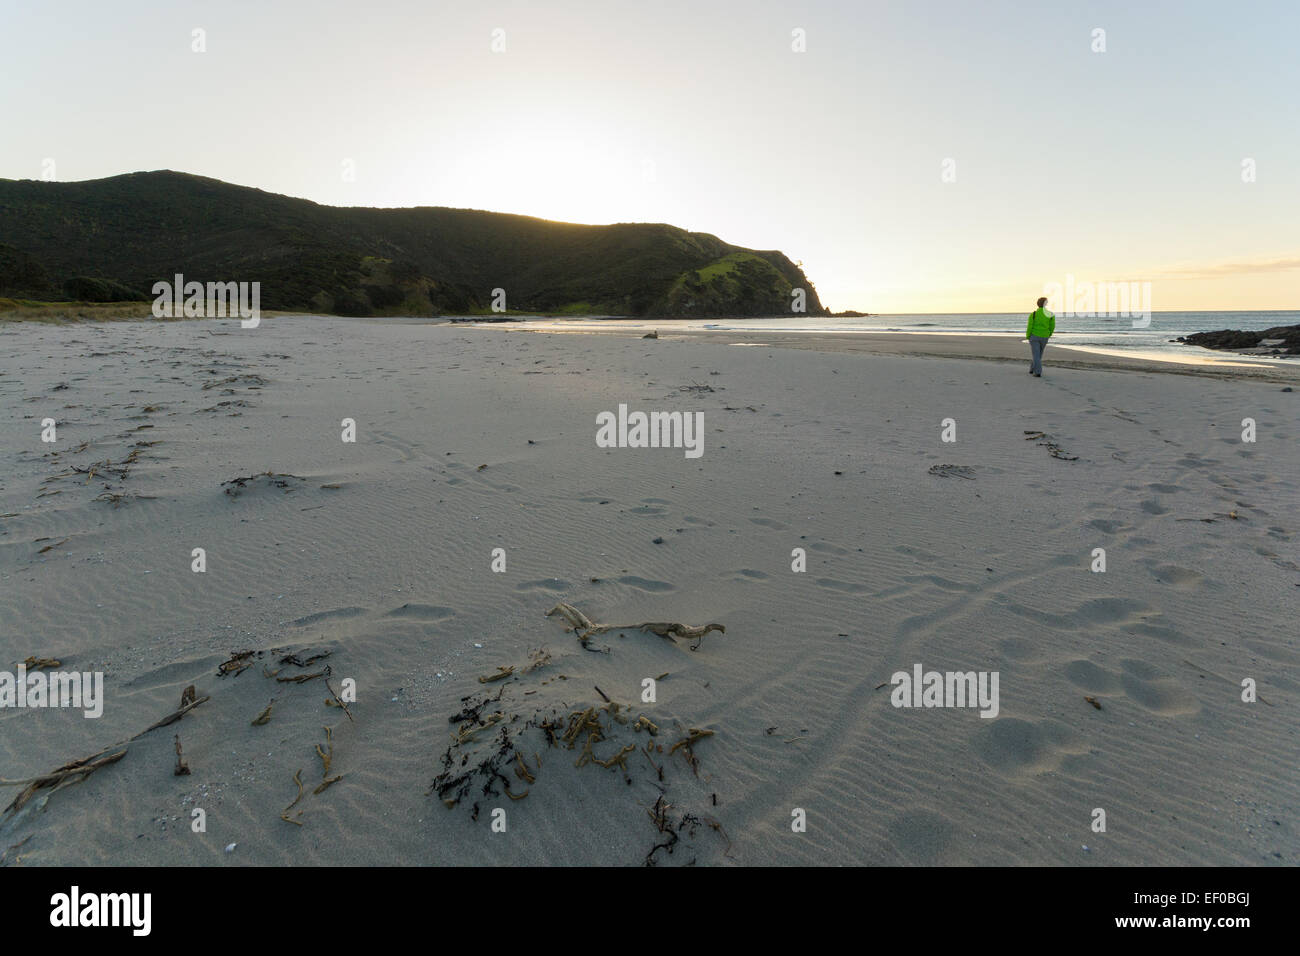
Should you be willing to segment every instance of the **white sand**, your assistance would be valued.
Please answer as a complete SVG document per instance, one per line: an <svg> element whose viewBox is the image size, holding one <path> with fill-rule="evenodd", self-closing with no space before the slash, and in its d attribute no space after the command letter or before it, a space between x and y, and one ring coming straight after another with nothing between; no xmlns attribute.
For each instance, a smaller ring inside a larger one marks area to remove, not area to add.
<svg viewBox="0 0 1300 956"><path fill-rule="evenodd" d="M1036 381L1017 363L728 345L724 338L522 333L398 322L280 317L249 331L221 322L0 326L0 437L0 670L33 655L105 673L107 702L98 721L64 710L0 710L0 778L29 778L133 735L175 708L186 684L212 698L84 781L39 796L0 825L5 864L640 863L661 837L647 814L661 790L644 754L629 757L627 770L572 766L577 751L548 749L526 800L484 796L478 822L429 793L464 696L506 687L501 707L519 732L535 711L615 701L638 702L642 679L668 672L654 704L634 704L658 724L672 809L708 818L660 864L1295 864L1300 861L1297 752L1300 469L1296 393L1266 381L1053 365ZM999 672L1000 716L985 720L971 709L895 709L882 682L920 662L926 669ZM705 451L597 448L596 415L618 407L704 412ZM636 631L601 635L592 654L546 610L563 600L602 622L722 622L697 651ZM323 680L287 685L267 676L282 653L329 651L332 686L355 679L354 722L326 704ZM122 461L137 441L149 441L126 479L54 475L101 460ZM268 469L304 477L290 492L261 485L232 498L221 482ZM503 686L476 680L545 646L552 664ZM698 779L671 747L682 725L716 732L696 745ZM239 677L216 677L219 663L243 648L267 652ZM332 728L334 786L317 795L326 725ZM281 821L299 769L305 786L299 827ZM1024 430L1045 430L1075 461L1056 459ZM974 481L926 473L940 463L970 466ZM173 777L175 732L193 774ZM1242 703L1239 682L1249 676L1266 702ZM39 442L44 417L59 420L57 445ZM791 549L807 548L808 572L791 573ZM356 419L358 442L340 442L341 419ZM190 832L192 807L207 811L207 833ZM957 443L940 442L942 419L956 419ZM207 573L190 571L194 547L207 549ZM1107 549L1107 573L1088 570L1097 547ZM492 833L488 813L504 808L508 830ZM1245 417L1258 421L1258 442L1240 440ZM1107 833L1091 832L1094 807L1106 810ZM794 809L807 811L807 833L790 831ZM489 570L496 547L507 551L506 573ZM139 499L94 501L104 488ZM249 723L275 697L269 724Z"/></svg>

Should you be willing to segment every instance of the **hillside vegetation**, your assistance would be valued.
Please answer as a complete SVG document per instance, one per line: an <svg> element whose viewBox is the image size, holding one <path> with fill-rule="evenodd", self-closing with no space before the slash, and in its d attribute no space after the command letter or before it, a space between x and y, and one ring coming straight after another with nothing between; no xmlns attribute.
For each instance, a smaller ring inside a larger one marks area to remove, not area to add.
<svg viewBox="0 0 1300 956"><path fill-rule="evenodd" d="M504 288L508 310L572 314L695 316L753 316L791 313L791 289L804 288L808 314L824 314L814 289L800 269L780 252L741 249L712 236L661 224L576 225L507 214L437 207L394 209L332 207L183 173L156 171L74 183L0 179L0 298L93 302L151 300L153 283L183 274L187 282L259 281L262 309L393 315L470 314L489 311L495 289Z"/></svg>

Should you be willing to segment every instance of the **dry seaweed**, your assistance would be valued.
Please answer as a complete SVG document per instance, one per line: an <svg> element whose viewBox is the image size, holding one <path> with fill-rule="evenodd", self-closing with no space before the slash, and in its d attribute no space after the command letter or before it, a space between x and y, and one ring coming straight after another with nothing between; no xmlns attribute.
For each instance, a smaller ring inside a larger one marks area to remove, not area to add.
<svg viewBox="0 0 1300 956"><path fill-rule="evenodd" d="M672 745L669 752L670 756L681 749L687 762L698 777L699 767L698 758L694 755L693 747L698 741L707 737L713 736L714 731L689 728L687 736Z"/></svg>
<svg viewBox="0 0 1300 956"><path fill-rule="evenodd" d="M256 652L252 650L233 651L228 660L219 665L218 676L238 675L253 664L252 658Z"/></svg>
<svg viewBox="0 0 1300 956"><path fill-rule="evenodd" d="M327 665L323 670L313 673L288 676L276 676L275 681L282 683L304 683L317 678L326 677L331 673L331 669Z"/></svg>
<svg viewBox="0 0 1300 956"><path fill-rule="evenodd" d="M110 490L106 490L94 498L93 501L104 501L112 503L116 507L125 501L136 500L151 500L156 496L138 494L133 492L114 492Z"/></svg>
<svg viewBox="0 0 1300 956"><path fill-rule="evenodd" d="M7 865L10 853L21 848L33 838L31 834L17 843L9 846L2 852L0 852L0 866ZM23 858L21 854L13 858L13 863L20 863Z"/></svg>
<svg viewBox="0 0 1300 956"><path fill-rule="evenodd" d="M327 650L303 659L295 654L289 654L282 657L277 662L281 664L291 665L304 668L317 661L329 657L332 652Z"/></svg>
<svg viewBox="0 0 1300 956"><path fill-rule="evenodd" d="M335 783L342 779L344 775L340 774L333 777L324 779L313 791L314 795L319 794Z"/></svg>
<svg viewBox="0 0 1300 956"><path fill-rule="evenodd" d="M273 698L268 705L255 719L251 721L251 725L256 726L261 726L269 723L270 718L275 700Z"/></svg>
<svg viewBox="0 0 1300 956"><path fill-rule="evenodd" d="M5 809L5 813L15 813L23 807L38 790L54 785L60 785L68 778L76 776L83 780L96 770L121 760L127 753L126 748L114 754L98 754L65 764L46 774L31 779L12 781L0 780L0 786L27 785Z"/></svg>
<svg viewBox="0 0 1300 956"><path fill-rule="evenodd" d="M286 473L276 473L268 470L254 475L235 478L222 483L225 493L233 497L237 497L246 490L247 486L259 479L266 479L265 483L271 487L291 491L297 486L290 483L289 479L299 482L306 481L302 477Z"/></svg>
<svg viewBox="0 0 1300 956"><path fill-rule="evenodd" d="M626 734L660 729L643 713L632 720L630 708L602 694L595 704L539 710L527 721L505 709L487 710L490 704L500 705L505 686L494 695L478 695L464 700L465 707L451 719L463 723L442 758L442 769L429 789L450 809L469 804L471 820L477 820L483 804L477 797L505 796L520 801L535 790L540 777L541 757L534 753L536 769L524 760L524 735L540 734L547 745L575 751L574 767L579 770L589 765L620 771L628 786L635 782L629 759L640 749L652 773L648 781L660 790L660 797L650 814L661 837L645 856L650 865L659 861L661 851L667 854L697 828L708 826L722 834L730 850L730 841L718 822L686 813L670 814L665 785L665 768L653 758L653 743L639 748ZM690 727L670 752L681 751L694 772L700 772L693 746L714 732ZM639 767L636 772L644 778L644 770ZM522 783L529 789L514 790Z"/></svg>
<svg viewBox="0 0 1300 956"><path fill-rule="evenodd" d="M52 787L56 789L66 782L79 782L98 769L121 760L126 754L131 743L152 731L180 720L186 713L210 699L207 695L185 702L185 697L179 708L138 733L101 750L85 758L67 763L48 773L22 780L0 780L0 786L23 786L24 788L4 810L5 817L15 815L39 790Z"/></svg>
<svg viewBox="0 0 1300 956"><path fill-rule="evenodd" d="M176 764L174 771L174 776L190 775L191 771L188 765L183 758L181 742L178 733L174 738L174 742L176 757Z"/></svg>
<svg viewBox="0 0 1300 956"><path fill-rule="evenodd" d="M328 778L331 767L333 756L332 731L329 726L324 726L327 740L328 751L323 751L318 743L316 746L316 752L322 761L322 779Z"/></svg>
<svg viewBox="0 0 1300 956"><path fill-rule="evenodd" d="M928 472L931 475L939 477L956 477L973 481L975 477L973 468L969 466L948 464L940 464L932 465Z"/></svg>
<svg viewBox="0 0 1300 956"><path fill-rule="evenodd" d="M636 624L598 625L593 622L582 612L572 605L560 603L546 612L546 616L562 616L574 630L581 642L585 645L591 636L618 630L637 630L646 631L674 642L679 638L697 640L690 650L697 650L706 634L714 630L725 634L725 626L717 623L702 625L689 625L676 622L644 622Z"/></svg>
<svg viewBox="0 0 1300 956"><path fill-rule="evenodd" d="M730 853L731 841L717 820L670 808L669 787L682 781L684 768L665 757L680 754L695 776L703 776L697 750L699 742L716 733L712 730L684 726L672 747L634 736L644 731L652 739L662 729L648 716L617 700L598 685L591 685L593 702L551 700L551 704L538 706L536 697L523 714L514 706L535 694L557 693L562 674L524 689L519 678L551 658L540 650L529 667L499 667L480 682L496 686L462 698L459 711L450 716L451 738L429 790L450 809L463 807L471 821L477 821L493 799L523 800L541 786L542 761L536 745L571 750L574 771L561 767L559 773L592 773L587 766L620 772L623 782L657 788L659 798L650 813L659 837L644 858L650 866L661 862L698 831L714 830L726 841L726 853ZM571 604L554 606L548 616L562 616L585 646L589 634L620 630L643 630L670 639L685 637L699 638L714 628L725 633L722 625L685 625L674 622L652 622L636 625L598 625ZM639 749L645 761L631 761ZM532 764L524 757L531 749L535 755Z"/></svg>
<svg viewBox="0 0 1300 956"><path fill-rule="evenodd" d="M1052 436L1041 431L1029 430L1024 430L1025 440L1035 440L1041 445L1047 448L1052 457L1064 460L1077 460L1078 456L1068 454L1053 440Z"/></svg>
<svg viewBox="0 0 1300 956"><path fill-rule="evenodd" d="M333 701L326 699L327 706L336 706L342 709L350 722L354 721L351 713L345 702L340 698L333 688L327 675L324 682L333 697ZM329 669L327 666L326 670L328 673Z"/></svg>
<svg viewBox="0 0 1300 956"><path fill-rule="evenodd" d="M515 750L516 769L515 770L516 776L530 784L535 783L535 777L528 768L521 754ZM540 759L539 761L539 770L540 768Z"/></svg>
<svg viewBox="0 0 1300 956"><path fill-rule="evenodd" d="M285 821L301 827L302 825L301 821L288 816L288 812L301 800L304 792L301 777L301 767L294 775L293 780L297 786L298 790L297 796L294 799L281 813L280 818ZM301 816L303 811L299 811L297 816Z"/></svg>
<svg viewBox="0 0 1300 956"><path fill-rule="evenodd" d="M220 380L210 381L202 386L203 390L207 390L220 387L228 387L238 384L253 388L260 388L267 384L266 380L259 375L252 373L242 373L229 376Z"/></svg>

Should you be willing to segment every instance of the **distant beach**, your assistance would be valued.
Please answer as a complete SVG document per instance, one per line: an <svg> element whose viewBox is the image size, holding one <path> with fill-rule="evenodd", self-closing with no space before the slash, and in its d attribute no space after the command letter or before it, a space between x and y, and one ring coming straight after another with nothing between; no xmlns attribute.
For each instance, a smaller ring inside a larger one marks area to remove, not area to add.
<svg viewBox="0 0 1300 956"><path fill-rule="evenodd" d="M1014 316L976 314L939 316L875 316L860 318L825 317L712 320L523 317L511 323L464 322L468 325L515 331L636 335L654 331L662 337L816 350L1028 362L1028 347L1024 340L1024 316L1017 331ZM1300 377L1300 356L1249 356L1169 341L1178 336L1227 328L1261 330L1300 322L1300 312L1259 312L1237 313L1202 312L1153 314L1151 328L1122 328L1129 320L1089 318L1061 319L1044 360L1058 367L1095 367L1252 378L1290 383Z"/></svg>

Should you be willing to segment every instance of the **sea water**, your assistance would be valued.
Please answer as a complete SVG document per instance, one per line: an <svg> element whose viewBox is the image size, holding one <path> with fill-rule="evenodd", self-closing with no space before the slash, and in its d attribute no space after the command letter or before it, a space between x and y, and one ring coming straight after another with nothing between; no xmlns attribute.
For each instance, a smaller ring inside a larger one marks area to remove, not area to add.
<svg viewBox="0 0 1300 956"><path fill-rule="evenodd" d="M890 332L968 334L1013 334L1023 338L1030 308L1021 313L966 313L884 314L861 317L793 316L768 318L636 320L590 317L525 319L531 327L573 331L595 323L615 322L628 328L680 328L724 331L841 334ZM1170 341L1195 332L1235 329L1250 331L1300 324L1300 311L1173 311L1151 313L1149 325L1134 328L1134 319L1125 317L1057 315L1053 344L1127 353L1131 351L1176 358L1194 353L1213 355L1211 351ZM1233 354L1217 353L1225 358Z"/></svg>

